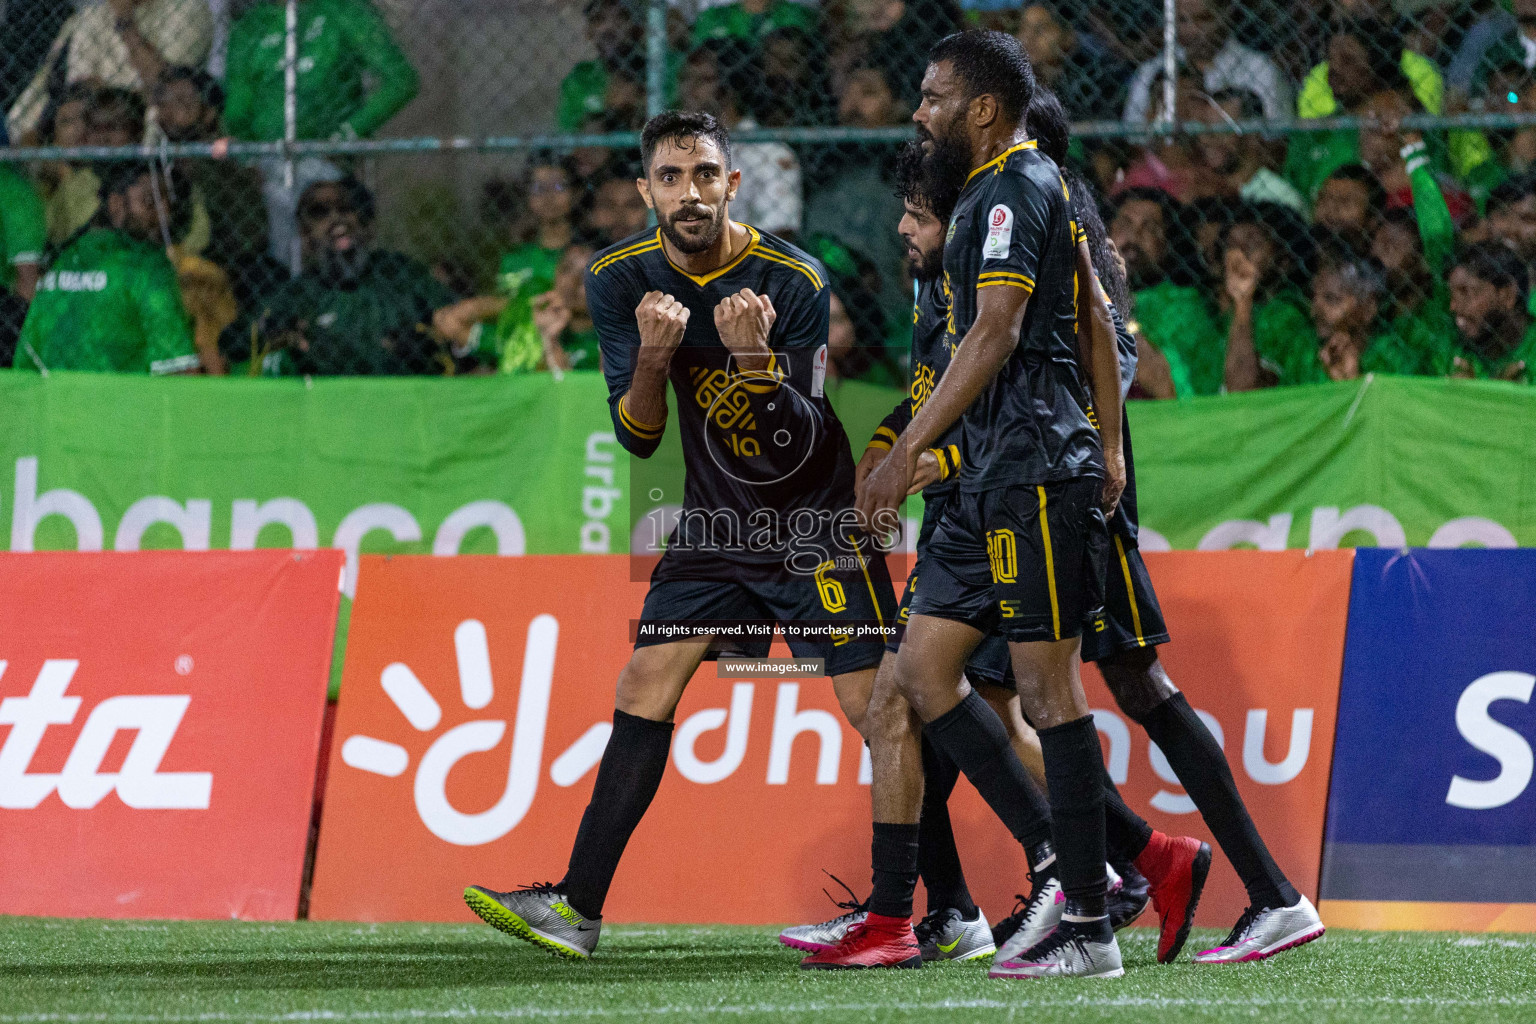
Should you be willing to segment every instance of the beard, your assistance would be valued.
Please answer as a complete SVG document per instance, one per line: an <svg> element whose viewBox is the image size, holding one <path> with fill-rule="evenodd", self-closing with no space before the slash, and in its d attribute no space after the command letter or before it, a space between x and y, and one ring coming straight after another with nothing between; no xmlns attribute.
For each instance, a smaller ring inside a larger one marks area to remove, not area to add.
<svg viewBox="0 0 1536 1024"><path fill-rule="evenodd" d="M906 261L908 270L912 277L917 281L925 283L936 279L943 274L943 247L930 251L919 251L914 256L909 249Z"/></svg>
<svg viewBox="0 0 1536 1024"><path fill-rule="evenodd" d="M705 251L717 243L723 230L725 219L725 207L723 203L718 207L711 208L700 205L684 206L660 222L662 232L675 248L684 253L691 254ZM679 227L680 219L686 214L693 218L701 216L707 219L705 230L699 234L685 234Z"/></svg>
<svg viewBox="0 0 1536 1024"><path fill-rule="evenodd" d="M917 130L917 142L925 145L921 169L923 193L932 198L956 196L963 187L971 171L972 153L969 141L961 130L943 130L937 135L919 126Z"/></svg>

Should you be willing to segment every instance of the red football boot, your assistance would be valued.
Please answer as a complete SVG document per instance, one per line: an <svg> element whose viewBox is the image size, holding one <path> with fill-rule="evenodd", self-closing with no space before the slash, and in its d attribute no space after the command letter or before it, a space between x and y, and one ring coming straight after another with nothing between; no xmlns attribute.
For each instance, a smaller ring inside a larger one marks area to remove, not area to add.
<svg viewBox="0 0 1536 1024"><path fill-rule="evenodd" d="M1152 839L1133 863L1150 882L1152 902L1161 919L1157 958L1160 963L1168 964L1178 956L1188 937L1209 870L1212 856L1209 845L1191 837L1173 838L1155 830Z"/></svg>
<svg viewBox="0 0 1536 1024"><path fill-rule="evenodd" d="M805 957L801 962L801 968L807 969L921 968L922 962L921 951L912 928L910 918L889 917L870 913L862 923L853 925L839 944L827 950Z"/></svg>

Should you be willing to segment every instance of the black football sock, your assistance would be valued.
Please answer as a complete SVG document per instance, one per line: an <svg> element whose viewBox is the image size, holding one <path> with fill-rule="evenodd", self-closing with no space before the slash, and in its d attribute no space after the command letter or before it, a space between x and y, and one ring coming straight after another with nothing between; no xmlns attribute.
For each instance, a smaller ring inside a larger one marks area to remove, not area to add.
<svg viewBox="0 0 1536 1024"><path fill-rule="evenodd" d="M630 837L656 794L667 762L673 730L672 722L656 722L615 709L612 733L602 756L592 796L580 824L563 884L568 903L586 918L599 918L614 874Z"/></svg>
<svg viewBox="0 0 1536 1024"><path fill-rule="evenodd" d="M1132 862L1146 847L1153 833L1152 826L1129 808L1121 796L1108 771L1104 770L1102 776L1104 791L1104 810L1106 826L1106 842L1109 861Z"/></svg>
<svg viewBox="0 0 1536 1024"><path fill-rule="evenodd" d="M1010 745L1005 727L989 704L974 689L957 706L926 725L925 732L937 748L954 762L1031 857L1031 868L1038 867L1033 857L1041 844L1052 841L1049 803L1030 777Z"/></svg>
<svg viewBox="0 0 1536 1024"><path fill-rule="evenodd" d="M900 918L911 918L914 892L918 876L919 824L875 822L873 826L872 856L873 874L873 889L866 908L872 914Z"/></svg>
<svg viewBox="0 0 1536 1024"><path fill-rule="evenodd" d="M976 909L965 880L956 845L947 803L958 778L959 770L952 760L939 751L925 735L921 740L924 776L924 793L919 826L918 871L927 891L927 909L929 913L946 908L956 908L967 921L974 917Z"/></svg>
<svg viewBox="0 0 1536 1024"><path fill-rule="evenodd" d="M1038 731L1044 757L1058 875L1066 901L1063 913L1080 918L1096 918L1105 915L1107 885L1102 751L1091 715Z"/></svg>
<svg viewBox="0 0 1536 1024"><path fill-rule="evenodd" d="M1175 693L1138 720L1160 749L1245 886L1251 903L1259 907L1294 906L1300 896L1275 862L1246 809L1224 753L1203 721L1193 710L1182 693Z"/></svg>

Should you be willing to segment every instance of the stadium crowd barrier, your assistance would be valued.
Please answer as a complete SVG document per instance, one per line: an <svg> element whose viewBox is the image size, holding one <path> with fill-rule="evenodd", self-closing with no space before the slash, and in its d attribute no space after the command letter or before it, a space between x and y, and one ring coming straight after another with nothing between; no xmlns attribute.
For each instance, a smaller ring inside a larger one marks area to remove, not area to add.
<svg viewBox="0 0 1536 1024"><path fill-rule="evenodd" d="M612 686L645 590L622 556L491 558L363 556L340 702L323 743L324 683L343 561L340 552L0 554L0 726L0 854L19 870L0 878L0 912L88 916L464 921L459 893L466 882L509 885L557 877L609 731ZM1336 925L1410 927L1462 928L1536 931L1536 900L1522 867L1533 855L1536 635L1529 629L1536 552L1413 550L1149 553L1173 641L1160 651L1171 673L1222 741L1243 794L1281 865ZM823 681L721 678L706 664L681 704L668 779L621 867L610 909L614 921L719 922L719 905L698 902L698 891L731 891L731 922L764 924L824 915L821 868L860 884L867 874L868 759ZM1121 714L1092 671L1085 675L1111 772L1134 807L1164 829L1210 837L1154 746ZM1005 907L1024 868L1018 849L966 786L953 802L963 857L982 905ZM1220 857L1198 920L1221 926L1241 910L1242 888ZM301 885L311 820L319 821L311 886Z"/></svg>

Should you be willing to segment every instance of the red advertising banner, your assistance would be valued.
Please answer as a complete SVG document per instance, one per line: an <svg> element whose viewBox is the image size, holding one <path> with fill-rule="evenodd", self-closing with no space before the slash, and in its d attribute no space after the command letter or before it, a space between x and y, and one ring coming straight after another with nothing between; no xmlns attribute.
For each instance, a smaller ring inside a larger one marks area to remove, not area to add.
<svg viewBox="0 0 1536 1024"><path fill-rule="evenodd" d="M560 878L610 729L614 680L629 655L628 625L640 608L646 586L630 582L624 556L364 557L353 615L316 865L310 915L323 920L471 920L460 894L467 883L503 888ZM828 680L725 680L706 662L682 699L667 775L618 872L604 917L618 921L766 923L820 919L834 912L821 890L828 869L867 891L870 841L867 757L858 735L842 720ZM1295 882L1314 896L1349 586L1350 552L1173 552L1147 556L1176 642L1164 649L1171 673L1196 708L1213 715L1253 815ZM993 918L1007 913L1025 883L1023 855L973 791L963 784L954 798L953 816L972 891ZM1100 709L1111 769L1125 775L1127 798L1163 828L1205 836L1197 814L1185 812L1180 788L1159 778L1144 734L1122 717L1093 677L1090 702ZM1220 857L1201 921L1229 925L1245 902Z"/></svg>
<svg viewBox="0 0 1536 1024"><path fill-rule="evenodd" d="M343 557L341 551L0 553L0 865L0 914L277 920L297 917Z"/></svg>

